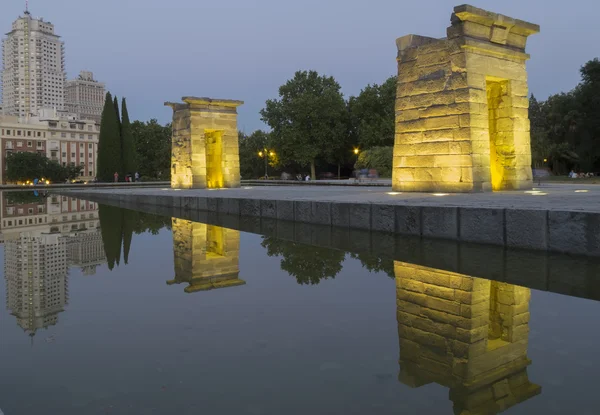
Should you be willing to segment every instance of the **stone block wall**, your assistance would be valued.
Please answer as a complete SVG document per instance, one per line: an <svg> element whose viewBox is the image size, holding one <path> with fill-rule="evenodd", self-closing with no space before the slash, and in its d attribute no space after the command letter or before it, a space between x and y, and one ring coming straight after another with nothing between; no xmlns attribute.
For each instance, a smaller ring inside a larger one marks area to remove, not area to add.
<svg viewBox="0 0 600 415"><path fill-rule="evenodd" d="M172 224L175 276L173 280L167 281L169 285L173 284L188 283L185 292L192 292L245 284L243 280L239 280L239 231L182 219L172 218Z"/></svg>
<svg viewBox="0 0 600 415"><path fill-rule="evenodd" d="M237 128L237 107L244 102L238 101L191 97L183 97L184 104L164 103L173 109L172 163L171 170L171 188L231 188L240 186L238 129Z"/></svg>
<svg viewBox="0 0 600 415"><path fill-rule="evenodd" d="M525 47L527 36L539 31L539 26L469 6L460 6L455 8L447 38L438 39L414 35L408 35L397 40L398 56L398 77L396 107L396 130L393 165L393 188L397 191L424 191L469 192L531 188L532 183L528 112L528 96Z"/></svg>
<svg viewBox="0 0 600 415"><path fill-rule="evenodd" d="M397 314L400 349L400 381L413 387L417 387L434 382L449 388L456 413L495 413L521 402L540 392L540 387L529 382L526 367L531 363L527 355L530 290L526 288L466 276L402 262L395 262L395 270L397 293Z"/></svg>

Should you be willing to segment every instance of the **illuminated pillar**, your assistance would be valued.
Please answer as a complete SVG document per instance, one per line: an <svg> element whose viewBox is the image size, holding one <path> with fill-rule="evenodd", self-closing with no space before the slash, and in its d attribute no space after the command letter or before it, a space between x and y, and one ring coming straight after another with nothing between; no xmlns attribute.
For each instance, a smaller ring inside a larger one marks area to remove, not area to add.
<svg viewBox="0 0 600 415"><path fill-rule="evenodd" d="M396 132L393 165L393 188L397 191L423 191L474 192L496 190L529 189L532 185L530 131L528 115L528 87L525 61L530 57L525 52L527 37L538 32L540 26L466 5L455 7L446 38L440 39L411 35L397 39L398 55L398 77L396 107Z"/></svg>
<svg viewBox="0 0 600 415"><path fill-rule="evenodd" d="M175 276L173 280L167 281L167 285L185 283L189 285L183 290L189 293L233 286L244 285L244 281L239 279L239 231L180 219L172 218L172 226Z"/></svg>
<svg viewBox="0 0 600 415"><path fill-rule="evenodd" d="M171 188L232 188L240 186L239 152L237 121L237 107L243 104L242 101L210 99L212 98L182 97L183 103L164 103L173 109L172 136Z"/></svg>
<svg viewBox="0 0 600 415"><path fill-rule="evenodd" d="M530 289L395 261L395 270L397 293L397 314L400 348L400 381L412 387L417 387L434 382L449 388L449 396L456 414L489 414L501 412L540 393L542 389L528 380L527 368L531 363L527 356Z"/></svg>

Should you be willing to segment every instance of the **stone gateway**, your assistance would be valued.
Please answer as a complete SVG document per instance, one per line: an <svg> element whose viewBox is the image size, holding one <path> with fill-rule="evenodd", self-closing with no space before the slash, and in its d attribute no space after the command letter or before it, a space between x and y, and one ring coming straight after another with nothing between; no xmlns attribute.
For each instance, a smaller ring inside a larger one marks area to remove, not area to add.
<svg viewBox="0 0 600 415"><path fill-rule="evenodd" d="M395 140L393 166L393 188L397 191L471 192L530 189L532 185L530 130L528 115L528 88L525 62L530 56L524 52L528 36L539 32L540 26L466 5L455 7L446 38L440 39L411 35L397 39L398 57L398 82L397 87Z"/></svg>
<svg viewBox="0 0 600 415"><path fill-rule="evenodd" d="M164 103L173 109L172 140L171 187L180 189L199 188L234 188L240 186L239 151L237 121L237 107L243 104L243 101L228 100L193 97L182 97L183 103Z"/></svg>

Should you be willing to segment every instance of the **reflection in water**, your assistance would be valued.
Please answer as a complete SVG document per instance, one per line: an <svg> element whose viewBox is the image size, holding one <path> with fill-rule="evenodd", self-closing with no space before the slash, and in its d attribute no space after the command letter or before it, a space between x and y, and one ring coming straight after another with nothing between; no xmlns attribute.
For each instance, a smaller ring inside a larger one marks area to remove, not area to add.
<svg viewBox="0 0 600 415"><path fill-rule="evenodd" d="M85 275L93 275L96 271L96 267L106 261L98 226L97 207L95 203L59 196L41 196L26 192L15 193L2 192L2 239L4 243L4 274L7 290L7 307L16 318L19 326L32 337L38 329L55 325L58 320L58 315L68 303L68 270L71 265L80 268Z"/></svg>
<svg viewBox="0 0 600 415"><path fill-rule="evenodd" d="M342 269L342 263L345 258L345 252L308 245L296 243L270 237L263 237L263 242L260 244L267 249L268 256L281 256L281 269L287 272L297 280L298 284L318 284L321 279L334 278Z"/></svg>
<svg viewBox="0 0 600 415"><path fill-rule="evenodd" d="M396 261L395 266L397 294L397 315L400 346L400 381L412 387L417 387L434 382L449 388L455 414L493 414L503 411L540 393L542 389L528 380L527 367L531 362L527 356L530 289L509 284L480 279Z"/></svg>
<svg viewBox="0 0 600 415"><path fill-rule="evenodd" d="M241 285L246 283L239 278L239 265L240 231L180 219L172 218L172 224L175 276L173 280L168 280L167 284L189 283L184 291L188 293Z"/></svg>

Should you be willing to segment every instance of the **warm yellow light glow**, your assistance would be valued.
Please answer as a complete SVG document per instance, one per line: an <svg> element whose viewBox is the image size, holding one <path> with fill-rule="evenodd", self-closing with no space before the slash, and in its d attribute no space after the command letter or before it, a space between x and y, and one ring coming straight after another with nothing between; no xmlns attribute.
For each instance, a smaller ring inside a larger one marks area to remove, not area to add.
<svg viewBox="0 0 600 415"><path fill-rule="evenodd" d="M84 181L84 184L88 184L88 182L86 181Z"/></svg>
<svg viewBox="0 0 600 415"><path fill-rule="evenodd" d="M275 154L272 150L269 154L272 158Z"/></svg>
<svg viewBox="0 0 600 415"><path fill-rule="evenodd" d="M388 195L399 195L403 193L400 192L387 192Z"/></svg>
<svg viewBox="0 0 600 415"><path fill-rule="evenodd" d="M590 191L588 190L575 190L575 193L587 193Z"/></svg>
<svg viewBox="0 0 600 415"><path fill-rule="evenodd" d="M433 196L440 197L444 196L448 196L450 194L444 193L434 193Z"/></svg>
<svg viewBox="0 0 600 415"><path fill-rule="evenodd" d="M545 164L548 160L547 158L544 158L543 162L544 161Z"/></svg>
<svg viewBox="0 0 600 415"><path fill-rule="evenodd" d="M49 182L51 181L47 180L44 182L48 185L51 183Z"/></svg>
<svg viewBox="0 0 600 415"><path fill-rule="evenodd" d="M354 154L358 155L359 153L359 149L358 148L354 148L353 153L354 151Z"/></svg>
<svg viewBox="0 0 600 415"><path fill-rule="evenodd" d="M261 151L258 152L259 157L263 157L263 152Z"/></svg>

